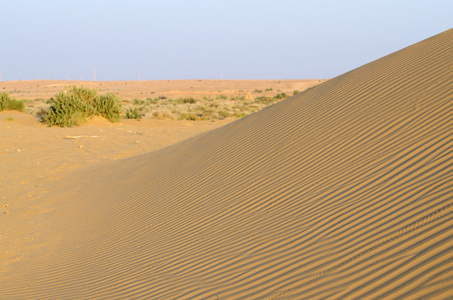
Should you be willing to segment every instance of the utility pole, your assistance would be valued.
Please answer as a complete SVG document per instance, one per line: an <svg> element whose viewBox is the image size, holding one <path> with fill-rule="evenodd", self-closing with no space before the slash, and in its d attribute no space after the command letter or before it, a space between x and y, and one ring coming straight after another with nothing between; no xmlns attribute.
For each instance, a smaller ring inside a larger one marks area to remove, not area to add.
<svg viewBox="0 0 453 300"><path fill-rule="evenodd" d="M96 80L96 67L91 67L93 68L94 80L95 82Z"/></svg>
<svg viewBox="0 0 453 300"><path fill-rule="evenodd" d="M140 81L140 70L138 70L138 81Z"/></svg>

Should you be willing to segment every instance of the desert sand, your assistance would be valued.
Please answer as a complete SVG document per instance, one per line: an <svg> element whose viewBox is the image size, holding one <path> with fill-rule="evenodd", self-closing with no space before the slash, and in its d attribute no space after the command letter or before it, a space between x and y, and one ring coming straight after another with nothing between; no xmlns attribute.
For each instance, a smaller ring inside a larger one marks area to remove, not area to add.
<svg viewBox="0 0 453 300"><path fill-rule="evenodd" d="M0 92L8 92L11 97L28 100L46 100L52 97L61 90L74 85L79 87L82 86L92 89L97 89L100 94L113 93L122 99L127 100L152 98L163 96L170 98L187 97L192 97L198 99L205 97L214 98L221 95L229 97L243 97L249 94L254 98L259 96L268 95L274 95L279 92L284 92L291 95L294 90L302 91L325 81L324 79L271 80L212 80L200 79L198 80L163 80L141 81L82 81L60 80L36 80L10 81L0 82ZM266 89L272 89L272 91L266 91Z"/></svg>
<svg viewBox="0 0 453 300"><path fill-rule="evenodd" d="M165 148L116 160L108 159L99 164L59 173L58 178L38 181L26 196L8 204L9 214L1 214L1 299L452 299L453 292L453 28L344 74L247 117ZM64 139L56 136L81 151L88 151L97 138ZM31 145L18 152L3 155L27 154ZM90 135L102 135L95 125ZM125 136L139 130L124 128ZM78 149L79 140L85 148ZM9 121L0 120L2 126Z"/></svg>
<svg viewBox="0 0 453 300"><path fill-rule="evenodd" d="M0 179L0 205L8 205L2 213L14 209L17 200L28 196L29 191L44 181L51 181L72 170L78 169L157 150L215 128L220 127L233 121L233 119L224 120L191 122L187 121L157 120L123 120L119 123L112 123L102 118L92 118L85 126L70 128L48 127L42 124L38 117L15 111L1 111L0 116Z"/></svg>

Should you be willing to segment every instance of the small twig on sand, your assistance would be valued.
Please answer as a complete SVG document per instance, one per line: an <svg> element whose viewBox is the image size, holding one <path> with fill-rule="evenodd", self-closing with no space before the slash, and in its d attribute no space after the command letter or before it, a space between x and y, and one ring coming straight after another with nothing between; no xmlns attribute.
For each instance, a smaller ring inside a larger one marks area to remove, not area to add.
<svg viewBox="0 0 453 300"><path fill-rule="evenodd" d="M71 139L86 138L96 138L101 136L66 136L65 139Z"/></svg>

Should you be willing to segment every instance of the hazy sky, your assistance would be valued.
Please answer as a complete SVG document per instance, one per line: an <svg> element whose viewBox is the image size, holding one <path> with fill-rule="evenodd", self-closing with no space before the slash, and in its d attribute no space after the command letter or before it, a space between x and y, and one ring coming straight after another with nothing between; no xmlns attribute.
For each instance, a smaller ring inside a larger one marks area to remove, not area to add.
<svg viewBox="0 0 453 300"><path fill-rule="evenodd" d="M97 80L137 80L140 69L140 80L173 79L292 79L331 78L383 56L453 27L453 0L445 0L224 0L130 0L126 1L104 0L0 0L0 68L4 80L59 79L82 80L92 80L95 66Z"/></svg>

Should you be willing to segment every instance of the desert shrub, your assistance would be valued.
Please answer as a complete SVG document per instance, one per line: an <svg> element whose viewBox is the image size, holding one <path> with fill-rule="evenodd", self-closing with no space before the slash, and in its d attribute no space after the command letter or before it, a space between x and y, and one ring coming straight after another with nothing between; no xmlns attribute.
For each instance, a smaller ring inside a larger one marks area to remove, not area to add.
<svg viewBox="0 0 453 300"><path fill-rule="evenodd" d="M257 97L255 100L255 102L262 103L262 104L267 105L272 104L275 100L276 99L269 97L263 96L261 97Z"/></svg>
<svg viewBox="0 0 453 300"><path fill-rule="evenodd" d="M219 111L218 110L218 114L219 118L224 119L222 118L227 118L229 115L229 113L223 110Z"/></svg>
<svg viewBox="0 0 453 300"><path fill-rule="evenodd" d="M10 100L9 94L7 92L3 92L1 93L0 94L0 111L1 111L7 108L7 104Z"/></svg>
<svg viewBox="0 0 453 300"><path fill-rule="evenodd" d="M24 103L22 100L10 99L7 102L7 104L6 109L10 110L14 110L18 111L23 112L25 107Z"/></svg>
<svg viewBox="0 0 453 300"><path fill-rule="evenodd" d="M276 95L275 98L278 99L284 99L290 97L285 93L280 93Z"/></svg>
<svg viewBox="0 0 453 300"><path fill-rule="evenodd" d="M239 112L241 113L235 113L235 117L239 118L243 118L248 116L248 114L243 112Z"/></svg>
<svg viewBox="0 0 453 300"><path fill-rule="evenodd" d="M74 86L64 91L60 91L51 101L46 101L51 105L44 116L43 120L47 125L52 126L70 127L80 125L86 122L86 118L93 115L100 115L112 122L116 122L119 121L121 107L120 102L116 95L112 94L107 94L102 96L98 96L98 90Z"/></svg>
<svg viewBox="0 0 453 300"><path fill-rule="evenodd" d="M24 101L21 100L11 99L8 93L7 92L4 92L0 93L0 111L7 109L8 110L14 110L22 112L24 111L25 107Z"/></svg>
<svg viewBox="0 0 453 300"><path fill-rule="evenodd" d="M151 98L147 98L146 100L148 105L151 104L155 104L159 102L159 98L153 98L155 99Z"/></svg>
<svg viewBox="0 0 453 300"><path fill-rule="evenodd" d="M178 118L180 120L185 120L194 121L202 119L197 115L193 113L181 113Z"/></svg>
<svg viewBox="0 0 453 300"><path fill-rule="evenodd" d="M264 90L267 91L265 92L272 91L274 90L272 88L268 88Z"/></svg>
<svg viewBox="0 0 453 300"><path fill-rule="evenodd" d="M136 105L141 105L145 104L145 101L143 100L137 99L133 99L133 104Z"/></svg>
<svg viewBox="0 0 453 300"><path fill-rule="evenodd" d="M172 111L166 106L156 106L151 109L151 112L144 115L146 117L148 117L156 119L174 119L174 116Z"/></svg>
<svg viewBox="0 0 453 300"><path fill-rule="evenodd" d="M191 97L187 98L181 98L177 99L177 103L186 104L194 104L198 101L197 100Z"/></svg>
<svg viewBox="0 0 453 300"><path fill-rule="evenodd" d="M137 108L130 108L126 111L125 118L128 119L141 119L142 117L142 115Z"/></svg>
<svg viewBox="0 0 453 300"><path fill-rule="evenodd" d="M230 98L231 101L244 101L246 100L245 96L243 96L241 97L238 96Z"/></svg>
<svg viewBox="0 0 453 300"><path fill-rule="evenodd" d="M100 115L106 119L112 122L119 122L120 118L121 105L118 98L115 94L110 93L103 95L94 99L95 114Z"/></svg>
<svg viewBox="0 0 453 300"><path fill-rule="evenodd" d="M73 94L86 103L91 103L98 95L98 91L95 89L90 89L85 87L81 87L73 86L66 90L66 93L70 93Z"/></svg>
<svg viewBox="0 0 453 300"><path fill-rule="evenodd" d="M33 115L37 116L42 120L44 119L50 106L51 105L49 105L45 103L41 103L31 108L30 113Z"/></svg>
<svg viewBox="0 0 453 300"><path fill-rule="evenodd" d="M300 93L300 91L298 90L294 90L293 92L293 96L294 96Z"/></svg>
<svg viewBox="0 0 453 300"><path fill-rule="evenodd" d="M55 125L63 127L68 127L77 126L85 123L88 112L88 106L78 95L71 92L60 92L54 97L54 102L47 112L43 120L48 126L53 126Z"/></svg>
<svg viewBox="0 0 453 300"><path fill-rule="evenodd" d="M74 86L65 92L72 94L86 104L87 116L89 116L93 114L95 114L96 110L95 105L95 101L98 96L98 91L95 89L91 89L83 87L78 87Z"/></svg>

